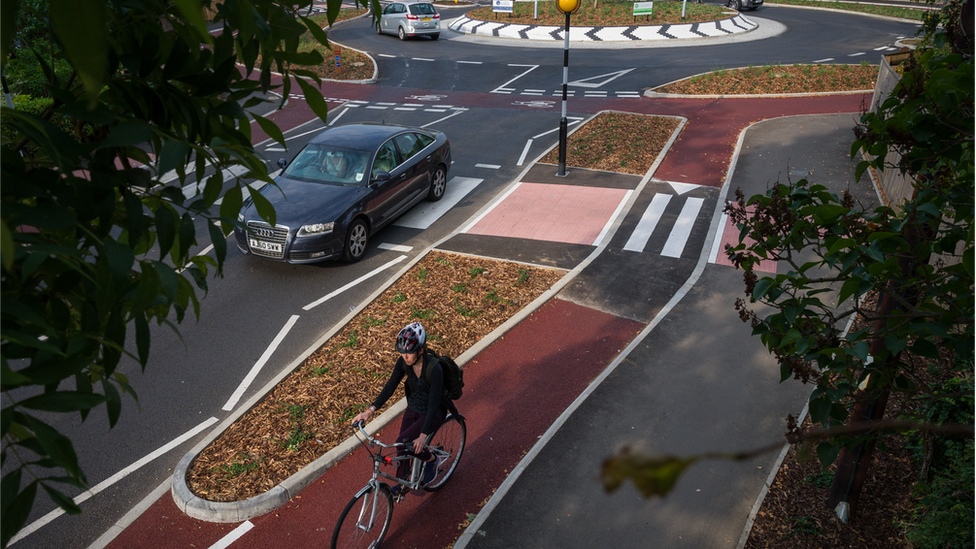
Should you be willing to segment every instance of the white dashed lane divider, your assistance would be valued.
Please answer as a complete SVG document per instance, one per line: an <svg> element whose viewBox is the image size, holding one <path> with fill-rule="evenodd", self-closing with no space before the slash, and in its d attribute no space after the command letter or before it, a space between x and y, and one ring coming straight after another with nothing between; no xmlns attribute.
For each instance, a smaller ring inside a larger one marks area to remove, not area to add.
<svg viewBox="0 0 976 549"><path fill-rule="evenodd" d="M210 547L209 549L225 549L235 542L255 526L249 521L245 521L236 528Z"/></svg>

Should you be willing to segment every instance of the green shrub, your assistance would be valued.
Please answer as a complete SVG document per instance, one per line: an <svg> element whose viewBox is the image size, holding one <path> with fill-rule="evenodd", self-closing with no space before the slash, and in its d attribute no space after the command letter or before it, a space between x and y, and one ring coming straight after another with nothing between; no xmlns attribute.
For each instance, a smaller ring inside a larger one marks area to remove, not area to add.
<svg viewBox="0 0 976 549"><path fill-rule="evenodd" d="M973 511L974 491L973 481L975 468L973 439L950 438L943 436L933 436L933 451L930 482L923 482L914 488L919 499L908 520L907 538L917 549L936 549L974 546L974 515ZM956 378L942 384L934 384L935 393L921 420L935 424L952 423L968 424L973 422L974 397L972 377L962 379ZM924 458L924 445L920 433L909 438L909 446L915 449L916 459L920 464Z"/></svg>

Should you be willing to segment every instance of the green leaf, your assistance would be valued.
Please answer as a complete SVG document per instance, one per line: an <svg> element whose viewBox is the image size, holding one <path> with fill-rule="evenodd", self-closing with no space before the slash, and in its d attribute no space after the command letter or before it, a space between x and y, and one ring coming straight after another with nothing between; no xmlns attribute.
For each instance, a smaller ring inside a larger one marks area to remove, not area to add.
<svg viewBox="0 0 976 549"><path fill-rule="evenodd" d="M71 498L59 491L49 486L45 483L41 483L41 485L55 503L69 515L78 515L82 513L81 509Z"/></svg>
<svg viewBox="0 0 976 549"><path fill-rule="evenodd" d="M20 406L31 409L62 413L72 412L91 409L105 401L105 397L97 394L72 391L59 391L46 393L29 398L20 402Z"/></svg>
<svg viewBox="0 0 976 549"><path fill-rule="evenodd" d="M269 222L273 227L276 223L276 213L272 204L265 198L261 192L255 190L249 186L248 188L250 197L257 212L261 217Z"/></svg>
<svg viewBox="0 0 976 549"><path fill-rule="evenodd" d="M160 204L156 212L156 223L158 243L160 250L160 259L162 260L170 252L176 237L176 226L175 213L165 204Z"/></svg>
<svg viewBox="0 0 976 549"><path fill-rule="evenodd" d="M204 19L199 0L173 0L186 20L197 33L199 39L203 40L206 44L212 44L213 40L208 31L206 23Z"/></svg>
<svg viewBox="0 0 976 549"><path fill-rule="evenodd" d="M0 4L0 63L5 64L17 29L16 29L18 2L10 1L5 1Z"/></svg>
<svg viewBox="0 0 976 549"><path fill-rule="evenodd" d="M0 255L2 258L3 268L8 271L12 269L14 261L14 246L13 235L4 219L0 224Z"/></svg>
<svg viewBox="0 0 976 549"><path fill-rule="evenodd" d="M673 488L678 479L687 467L699 460L695 457L681 459L673 456L645 454L625 449L616 455L604 461L601 473L601 480L607 492L612 492L618 489L626 479L630 479L645 498L653 496L665 497Z"/></svg>
<svg viewBox="0 0 976 549"><path fill-rule="evenodd" d="M162 150L159 156L159 175L161 176L183 165L189 152L189 145L184 141L172 139L168 139L163 142Z"/></svg>
<svg viewBox="0 0 976 549"><path fill-rule="evenodd" d="M113 127L108 136L98 147L101 149L121 147L139 145L149 140L151 136L149 128L144 120L133 119L129 119Z"/></svg>
<svg viewBox="0 0 976 549"><path fill-rule="evenodd" d="M110 428L115 426L120 416L122 406L119 393L108 379L102 379L102 387L105 394L106 405Z"/></svg>
<svg viewBox="0 0 976 549"><path fill-rule="evenodd" d="M976 275L976 271L974 271L974 265L976 265L973 260L976 260L976 250L973 246L969 246L971 247L966 248L963 254L963 264L967 274L972 278Z"/></svg>
<svg viewBox="0 0 976 549"><path fill-rule="evenodd" d="M90 101L94 102L108 75L108 52L109 46L105 4L102 0L50 0L49 10L55 32L64 46L65 53L80 77Z"/></svg>
<svg viewBox="0 0 976 549"><path fill-rule="evenodd" d="M18 492L15 488L8 493L8 478L10 474L4 476L3 483L3 494L4 510L0 524L0 546L7 547L11 538L23 528L30 513L36 494L36 481L30 483ZM17 494L11 498L10 494ZM19 477L16 482L20 483Z"/></svg>
<svg viewBox="0 0 976 549"><path fill-rule="evenodd" d="M253 118L257 121L259 125L266 134L284 147L287 146L282 132L275 123L259 115L253 114Z"/></svg>
<svg viewBox="0 0 976 549"><path fill-rule="evenodd" d="M299 77L296 80L303 91L306 101L311 109L322 121L327 123L328 107L322 95L318 89Z"/></svg>
<svg viewBox="0 0 976 549"><path fill-rule="evenodd" d="M220 215L222 219L222 225L228 226L232 226L241 210L243 202L242 191L240 185L233 185L224 195L220 207Z"/></svg>
<svg viewBox="0 0 976 549"><path fill-rule="evenodd" d="M34 434L39 444L54 463L65 470L68 475L85 482L83 473L80 468L73 446L67 438L52 427L31 416L24 416L26 425Z"/></svg>

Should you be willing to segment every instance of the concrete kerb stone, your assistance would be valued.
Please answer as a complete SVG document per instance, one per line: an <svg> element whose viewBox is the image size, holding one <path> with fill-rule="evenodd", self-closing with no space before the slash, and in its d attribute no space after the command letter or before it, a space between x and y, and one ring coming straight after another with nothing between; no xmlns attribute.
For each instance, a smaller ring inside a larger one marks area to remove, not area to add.
<svg viewBox="0 0 976 549"><path fill-rule="evenodd" d="M570 38L570 42L613 42L636 43L644 41L662 41L719 38L750 32L758 28L759 24L739 13L731 17L710 22L663 25L645 25L573 27ZM563 40L564 27L556 26L514 24L497 21L476 20L463 15L454 19L447 25L448 29L461 34L550 42Z"/></svg>
<svg viewBox="0 0 976 549"><path fill-rule="evenodd" d="M234 423L255 406L282 381L303 363L307 357L315 352L430 252L455 235L454 231L428 248L405 266L324 335L311 345L303 354L284 369L233 414L215 427L207 437L185 454L174 470L170 492L178 508L191 518L218 523L242 522L265 514L285 504L301 490L354 450L360 444L356 436L351 436L331 450L270 490L252 498L233 502L213 502L194 495L186 483L186 475L196 457ZM556 295L605 249L642 188L651 178L688 120L682 117L670 116L680 120L679 125L646 174L628 203L618 215L610 231L590 256L529 304L455 359L461 367ZM377 433L402 413L407 405L404 397L364 428L371 435ZM492 208L506 194L503 189L499 196L472 216L476 219ZM551 148L545 151L524 169L511 184L516 185L533 165L550 152ZM572 130L577 131L598 113Z"/></svg>

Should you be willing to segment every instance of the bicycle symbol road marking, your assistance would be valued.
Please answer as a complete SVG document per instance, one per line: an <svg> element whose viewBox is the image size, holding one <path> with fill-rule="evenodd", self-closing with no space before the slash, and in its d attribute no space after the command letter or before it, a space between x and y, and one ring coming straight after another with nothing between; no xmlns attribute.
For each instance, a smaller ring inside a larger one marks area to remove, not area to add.
<svg viewBox="0 0 976 549"><path fill-rule="evenodd" d="M442 99L448 97L445 95L441 95L429 94L427 95L418 95L410 96L406 99L411 99L419 101L439 101Z"/></svg>
<svg viewBox="0 0 976 549"><path fill-rule="evenodd" d="M550 108L555 105L555 101L518 101L513 103L514 105L521 106L526 106L534 108Z"/></svg>

